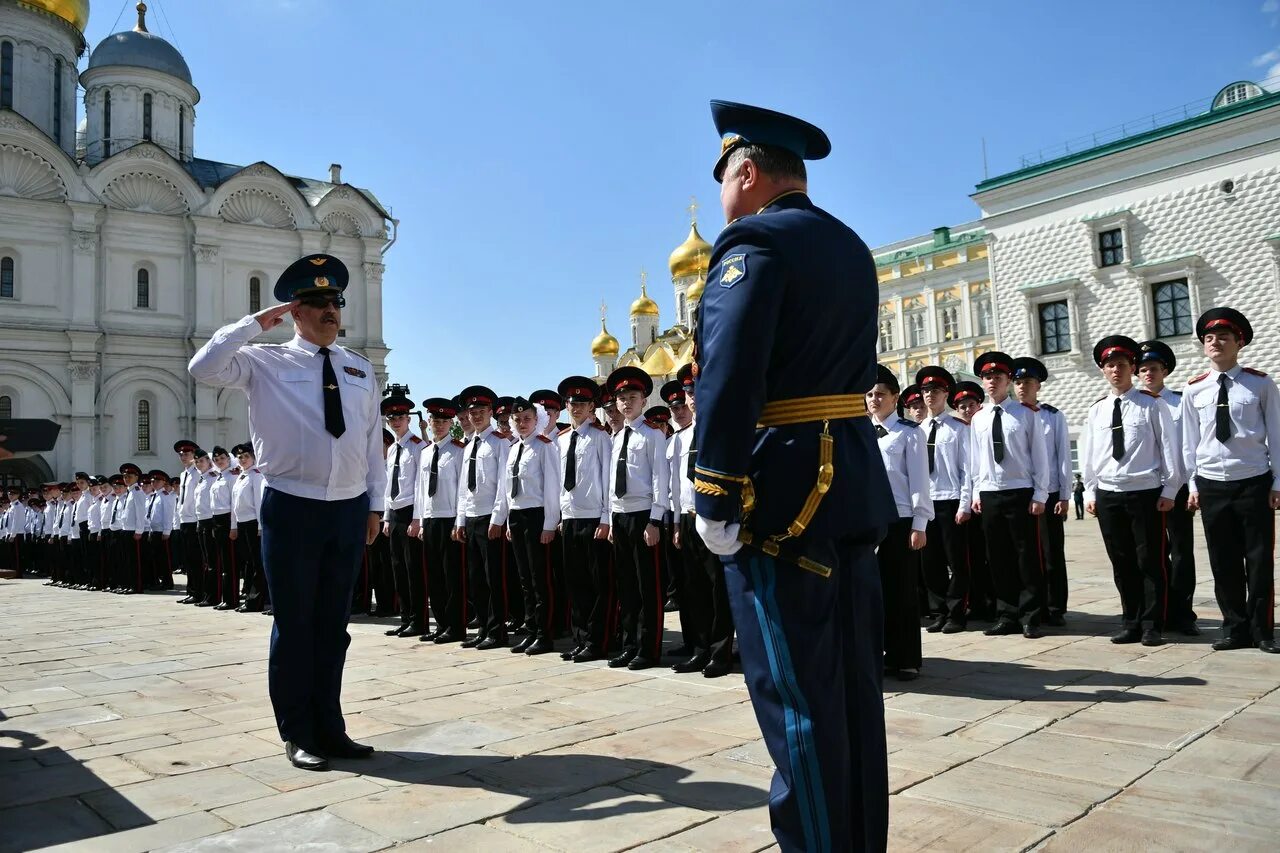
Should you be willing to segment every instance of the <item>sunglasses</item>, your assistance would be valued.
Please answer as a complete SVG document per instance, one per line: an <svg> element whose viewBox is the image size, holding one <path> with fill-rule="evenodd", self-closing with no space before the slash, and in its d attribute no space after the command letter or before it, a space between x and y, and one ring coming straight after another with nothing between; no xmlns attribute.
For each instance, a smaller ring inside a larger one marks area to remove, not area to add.
<svg viewBox="0 0 1280 853"><path fill-rule="evenodd" d="M344 296L339 295L335 296L310 296L299 298L301 304L312 308L321 309L331 305L340 308L346 306L346 301Z"/></svg>

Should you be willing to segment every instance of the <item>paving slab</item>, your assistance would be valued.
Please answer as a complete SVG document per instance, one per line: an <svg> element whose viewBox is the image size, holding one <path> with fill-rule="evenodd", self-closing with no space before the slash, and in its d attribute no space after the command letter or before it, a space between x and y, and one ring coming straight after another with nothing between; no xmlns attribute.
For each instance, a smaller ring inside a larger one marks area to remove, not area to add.
<svg viewBox="0 0 1280 853"><path fill-rule="evenodd" d="M247 850L256 853L296 853L302 849L310 853L370 853L391 845L390 840L363 827L357 826L330 814L320 812L315 814L297 814L171 846L161 849L164 853L240 853Z"/></svg>
<svg viewBox="0 0 1280 853"><path fill-rule="evenodd" d="M330 807L328 812L354 824L375 830L380 834L399 841L408 841L468 824L483 821L521 807L529 801L517 794L492 789L469 777L453 776L436 780L430 784L410 785L387 790L350 800Z"/></svg>

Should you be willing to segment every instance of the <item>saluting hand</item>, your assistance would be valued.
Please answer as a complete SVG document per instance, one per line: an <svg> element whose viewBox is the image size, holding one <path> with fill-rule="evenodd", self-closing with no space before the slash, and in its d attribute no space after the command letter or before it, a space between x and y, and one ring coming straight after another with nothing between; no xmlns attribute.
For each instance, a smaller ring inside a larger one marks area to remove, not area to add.
<svg viewBox="0 0 1280 853"><path fill-rule="evenodd" d="M274 306L260 311L253 315L265 332L269 331L282 323L286 315L298 304L297 300L291 302Z"/></svg>

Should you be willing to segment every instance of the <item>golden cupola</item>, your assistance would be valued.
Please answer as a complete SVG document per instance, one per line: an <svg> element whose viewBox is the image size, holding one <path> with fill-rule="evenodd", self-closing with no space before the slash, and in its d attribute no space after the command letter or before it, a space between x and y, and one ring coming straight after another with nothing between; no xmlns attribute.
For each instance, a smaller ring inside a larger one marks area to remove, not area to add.
<svg viewBox="0 0 1280 853"><path fill-rule="evenodd" d="M630 311L630 316L634 317L641 316L650 316L657 317L661 313L658 304L647 295L646 275L642 272L641 277L641 295L631 304Z"/></svg>
<svg viewBox="0 0 1280 853"><path fill-rule="evenodd" d="M20 0L19 5L24 5L36 8L58 17L71 25L78 31L83 34L89 17L90 5L89 0Z"/></svg>
<svg viewBox="0 0 1280 853"><path fill-rule="evenodd" d="M616 357L620 351L620 342L608 332L604 317L601 317L601 331L593 340L591 346L591 353L593 357Z"/></svg>
<svg viewBox="0 0 1280 853"><path fill-rule="evenodd" d="M707 260L711 254L712 246L700 236L695 220L691 225L689 234L685 241L669 255L669 265L672 280L697 275L705 276L707 269Z"/></svg>
<svg viewBox="0 0 1280 853"><path fill-rule="evenodd" d="M696 280L691 284L686 292L686 298L689 303L695 303L700 302L704 292L706 281L706 274L705 269L700 271Z"/></svg>

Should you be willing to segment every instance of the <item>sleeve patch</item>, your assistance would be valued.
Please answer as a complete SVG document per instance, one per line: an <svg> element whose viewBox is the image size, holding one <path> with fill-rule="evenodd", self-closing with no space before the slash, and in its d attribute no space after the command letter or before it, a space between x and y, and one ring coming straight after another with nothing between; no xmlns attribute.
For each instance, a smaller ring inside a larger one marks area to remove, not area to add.
<svg viewBox="0 0 1280 853"><path fill-rule="evenodd" d="M729 289L747 276L747 256L745 252L725 256L722 260L720 266L721 273L719 284L722 288Z"/></svg>

